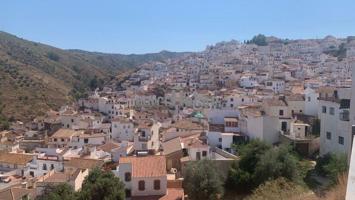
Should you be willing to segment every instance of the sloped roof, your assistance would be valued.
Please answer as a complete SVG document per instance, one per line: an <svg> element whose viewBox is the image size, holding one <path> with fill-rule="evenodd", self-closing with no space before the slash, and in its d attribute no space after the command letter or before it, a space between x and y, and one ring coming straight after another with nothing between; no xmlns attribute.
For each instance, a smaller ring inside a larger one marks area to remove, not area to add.
<svg viewBox="0 0 355 200"><path fill-rule="evenodd" d="M120 158L120 164L126 163L130 163L132 166L132 177L155 177L166 176L166 161L165 156L155 156L137 157L132 156L128 157L124 157Z"/></svg>
<svg viewBox="0 0 355 200"><path fill-rule="evenodd" d="M82 169L92 169L96 167L101 167L104 163L104 161L95 159L91 159L77 158L71 158L70 160L66 161L65 160L64 166L67 167L72 167Z"/></svg>
<svg viewBox="0 0 355 200"><path fill-rule="evenodd" d="M20 165L24 165L31 161L33 159L33 155L25 154L16 153L0 152L0 162L3 163L15 164Z"/></svg>
<svg viewBox="0 0 355 200"><path fill-rule="evenodd" d="M168 155L175 152L182 150L181 140L180 137L179 137L172 139L163 143L162 142L163 152L164 150L164 155Z"/></svg>

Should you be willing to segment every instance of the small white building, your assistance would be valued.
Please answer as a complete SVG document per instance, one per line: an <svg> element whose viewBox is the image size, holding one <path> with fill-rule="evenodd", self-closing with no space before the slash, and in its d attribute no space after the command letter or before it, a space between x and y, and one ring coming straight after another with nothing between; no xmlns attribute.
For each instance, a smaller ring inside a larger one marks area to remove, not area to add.
<svg viewBox="0 0 355 200"><path fill-rule="evenodd" d="M111 121L112 125L111 126L111 134L110 138L113 139L121 141L133 141L134 135L134 126L133 122L128 119L126 119L122 117L118 118L116 118Z"/></svg>
<svg viewBox="0 0 355 200"><path fill-rule="evenodd" d="M265 81L265 88L273 91L273 92L278 94L279 93L283 93L285 89L286 85L285 86L285 81L281 79L273 79L271 80Z"/></svg>
<svg viewBox="0 0 355 200"><path fill-rule="evenodd" d="M239 81L239 86L243 88L255 88L253 87L258 86L258 83L256 78L250 75L245 75L241 76L241 77Z"/></svg>
<svg viewBox="0 0 355 200"><path fill-rule="evenodd" d="M148 120L150 121L141 121L137 128L135 132L133 145L136 152L143 151L151 151L155 152L156 150L157 152L160 147L159 132L161 125L159 122L155 122Z"/></svg>
<svg viewBox="0 0 355 200"><path fill-rule="evenodd" d="M318 101L319 94L313 89L309 87L308 87L304 90L305 100L305 109L304 114L307 115L313 116L317 117L318 115L318 111L319 99Z"/></svg>
<svg viewBox="0 0 355 200"><path fill-rule="evenodd" d="M343 88L325 87L318 90L320 91L319 98L319 107L318 114L320 121L321 125L320 130L320 154L322 155L326 154L330 152L335 153L343 153L349 156L350 152L351 134L351 125L350 108L351 88Z"/></svg>
<svg viewBox="0 0 355 200"><path fill-rule="evenodd" d="M166 195L167 191L167 183L166 162L164 156L148 156L144 157L123 157L120 159L120 163L115 172L114 172L120 179L124 183L126 191L126 197L133 197L156 196L162 196Z"/></svg>
<svg viewBox="0 0 355 200"><path fill-rule="evenodd" d="M38 153L37 155L34 155L32 160L28 165L28 167L24 175L28 175L34 177L38 177L46 174L53 170L56 172L60 172L64 170L64 166L63 157L61 154L64 150L53 148L35 148Z"/></svg>

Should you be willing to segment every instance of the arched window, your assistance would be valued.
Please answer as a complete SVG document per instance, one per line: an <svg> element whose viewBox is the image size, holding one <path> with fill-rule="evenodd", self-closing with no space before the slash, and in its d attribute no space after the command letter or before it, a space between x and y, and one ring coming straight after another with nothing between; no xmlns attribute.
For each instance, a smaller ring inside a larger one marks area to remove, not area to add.
<svg viewBox="0 0 355 200"><path fill-rule="evenodd" d="M160 180L154 180L154 189L156 190L160 190Z"/></svg>
<svg viewBox="0 0 355 200"><path fill-rule="evenodd" d="M142 180L138 182L138 187L140 191L144 191L145 189L145 181Z"/></svg>
<svg viewBox="0 0 355 200"><path fill-rule="evenodd" d="M131 181L131 173L130 172L126 172L125 175L125 181L127 182Z"/></svg>

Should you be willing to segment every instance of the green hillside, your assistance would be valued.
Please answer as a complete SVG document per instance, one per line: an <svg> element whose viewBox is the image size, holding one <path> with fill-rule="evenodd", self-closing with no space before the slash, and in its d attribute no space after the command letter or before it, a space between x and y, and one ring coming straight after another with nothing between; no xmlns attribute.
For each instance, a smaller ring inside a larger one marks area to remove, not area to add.
<svg viewBox="0 0 355 200"><path fill-rule="evenodd" d="M25 40L4 32L0 32L0 122L4 118L13 120L18 119L23 120L30 119L46 111L51 108L56 109L72 100L76 97L80 97L92 86L114 79L122 73L133 70L143 63L153 61L159 61L184 55L185 53L162 52L154 54L134 55L110 54L83 51L79 50L64 50L43 44Z"/></svg>

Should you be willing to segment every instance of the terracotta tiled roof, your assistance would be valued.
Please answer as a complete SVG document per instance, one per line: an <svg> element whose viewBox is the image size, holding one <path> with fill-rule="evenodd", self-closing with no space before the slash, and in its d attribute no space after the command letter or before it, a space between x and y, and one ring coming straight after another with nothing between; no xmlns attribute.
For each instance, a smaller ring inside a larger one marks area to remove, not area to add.
<svg viewBox="0 0 355 200"><path fill-rule="evenodd" d="M264 99L263 103L268 106L287 106L286 102L282 100L275 98L271 98L273 99Z"/></svg>
<svg viewBox="0 0 355 200"><path fill-rule="evenodd" d="M184 200L184 190L180 188L171 188L167 189L167 194L162 196L137 196L130 198L133 200Z"/></svg>
<svg viewBox="0 0 355 200"><path fill-rule="evenodd" d="M68 161L65 161L64 166L67 167L72 167L82 169L92 169L96 167L100 167L105 163L101 160L92 159L74 158L73 158Z"/></svg>
<svg viewBox="0 0 355 200"><path fill-rule="evenodd" d="M105 144L98 147L98 149L100 149L106 152L111 152L112 149L118 148L121 146L119 145L121 144L112 142L109 142L105 143Z"/></svg>
<svg viewBox="0 0 355 200"><path fill-rule="evenodd" d="M12 187L10 188L5 189L1 191L0 192L0 199L3 200L21 200L23 196L30 195L28 196L33 196L34 190L17 187Z"/></svg>
<svg viewBox="0 0 355 200"><path fill-rule="evenodd" d="M33 159L33 155L26 154L10 153L5 152L1 152L0 155L0 162L3 163L15 164L20 165L24 165L29 162Z"/></svg>
<svg viewBox="0 0 355 200"><path fill-rule="evenodd" d="M179 129L196 130L200 130L204 128L199 124L193 122L189 120L181 120L179 121L178 121L173 124L171 124L171 127L179 128Z"/></svg>
<svg viewBox="0 0 355 200"><path fill-rule="evenodd" d="M180 137L176 137L178 138L175 138L163 143L162 146L163 146L164 154L166 155L182 150L181 140Z"/></svg>
<svg viewBox="0 0 355 200"><path fill-rule="evenodd" d="M287 96L286 99L288 101L304 101L305 99L304 95L300 94L292 94L294 95Z"/></svg>
<svg viewBox="0 0 355 200"><path fill-rule="evenodd" d="M77 131L70 129L60 129L54 133L51 137L54 138L66 138L71 137L73 136L82 134L85 131Z"/></svg>
<svg viewBox="0 0 355 200"><path fill-rule="evenodd" d="M70 175L68 174L66 174L62 172L54 172L53 174L46 179L45 178L44 182L55 183L61 183L69 181L70 177Z"/></svg>
<svg viewBox="0 0 355 200"><path fill-rule="evenodd" d="M165 156L154 156L140 157L136 157L130 156L132 157L124 157L120 158L120 163L131 163L132 167L132 177L153 177L166 176L166 163Z"/></svg>
<svg viewBox="0 0 355 200"><path fill-rule="evenodd" d="M190 136L192 137L187 137L182 139L183 145L184 143L184 148L205 148L209 146L206 144L197 137L199 136Z"/></svg>

